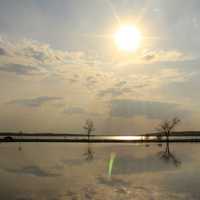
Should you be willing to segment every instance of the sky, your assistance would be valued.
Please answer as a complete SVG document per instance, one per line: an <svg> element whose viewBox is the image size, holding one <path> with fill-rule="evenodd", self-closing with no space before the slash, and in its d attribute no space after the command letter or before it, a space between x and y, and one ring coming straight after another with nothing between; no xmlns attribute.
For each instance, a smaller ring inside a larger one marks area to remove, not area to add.
<svg viewBox="0 0 200 200"><path fill-rule="evenodd" d="M177 116L182 120L178 130L200 130L199 120L200 116L200 95L198 91L200 71L199 67L200 61L200 23L200 2L196 0L185 1L179 0L98 0L23 0L19 1L9 0L0 0L0 131L53 132L70 132L77 133L84 132L83 125L88 118L94 121L96 133L117 134L133 134L152 132L162 121ZM128 54L117 49L112 36L120 26L127 23L133 24L140 30L142 37L141 45L136 51Z"/></svg>

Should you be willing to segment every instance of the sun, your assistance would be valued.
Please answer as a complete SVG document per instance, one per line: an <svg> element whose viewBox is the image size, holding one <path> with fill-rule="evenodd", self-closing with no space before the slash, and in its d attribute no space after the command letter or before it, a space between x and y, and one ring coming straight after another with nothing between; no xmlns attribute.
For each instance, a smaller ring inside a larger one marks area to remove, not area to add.
<svg viewBox="0 0 200 200"><path fill-rule="evenodd" d="M141 40L141 34L139 30L134 26L130 25L123 25L125 26L121 26L114 35L114 39L117 46L119 50L121 50L127 52L133 52L139 48Z"/></svg>

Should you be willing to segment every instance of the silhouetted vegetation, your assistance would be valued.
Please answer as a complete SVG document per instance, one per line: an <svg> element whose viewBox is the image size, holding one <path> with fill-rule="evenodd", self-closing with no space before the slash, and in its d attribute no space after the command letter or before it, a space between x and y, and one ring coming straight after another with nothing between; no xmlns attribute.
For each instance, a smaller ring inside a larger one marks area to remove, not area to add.
<svg viewBox="0 0 200 200"><path fill-rule="evenodd" d="M84 155L86 160L89 161L93 160L94 156L94 151L93 153L92 147L90 143L88 143L87 150L83 155Z"/></svg>
<svg viewBox="0 0 200 200"><path fill-rule="evenodd" d="M170 150L169 140L169 136L173 133L172 132L180 122L180 119L176 117L171 120L165 120L165 121L161 123L157 129L159 131L158 138L159 139L164 135L166 138L166 143L165 150L160 152L159 154L160 158L166 162L172 162L177 168L181 163L182 162L178 160L175 156Z"/></svg>
<svg viewBox="0 0 200 200"><path fill-rule="evenodd" d="M94 124L92 120L91 119L87 119L83 128L87 131L88 141L89 141L91 133L93 132L91 131L95 131ZM94 156L94 152L92 151L92 147L90 143L88 143L87 150L84 154L85 157L87 161L91 161L92 160Z"/></svg>
<svg viewBox="0 0 200 200"><path fill-rule="evenodd" d="M168 142L167 141L165 148L165 150L160 152L159 153L160 159L164 160L165 162L169 162L173 163L176 167L180 166L181 162L180 159L179 161L177 157L176 159L176 156L170 151L170 147Z"/></svg>
<svg viewBox="0 0 200 200"><path fill-rule="evenodd" d="M168 141L169 140L169 136L170 136L172 132L180 122L180 119L176 117L175 117L171 120L166 120L161 123L157 129L158 132L159 130L160 135L159 133L158 137L162 137L163 135L166 136L166 140Z"/></svg>
<svg viewBox="0 0 200 200"><path fill-rule="evenodd" d="M88 119L88 121L87 119L83 128L87 131L88 141L90 137L90 136L93 130L94 131L95 131L94 124L92 120L90 119Z"/></svg>

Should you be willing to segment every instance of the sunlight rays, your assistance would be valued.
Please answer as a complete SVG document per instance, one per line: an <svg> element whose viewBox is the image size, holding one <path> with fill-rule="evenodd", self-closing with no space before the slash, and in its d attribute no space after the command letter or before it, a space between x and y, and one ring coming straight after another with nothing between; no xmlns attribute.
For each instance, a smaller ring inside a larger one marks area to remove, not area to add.
<svg viewBox="0 0 200 200"><path fill-rule="evenodd" d="M131 25L124 25L119 28L119 29L114 35L114 39L117 46L119 50L121 50L127 52L133 52L138 49L141 41L141 34L140 32L135 26Z"/></svg>

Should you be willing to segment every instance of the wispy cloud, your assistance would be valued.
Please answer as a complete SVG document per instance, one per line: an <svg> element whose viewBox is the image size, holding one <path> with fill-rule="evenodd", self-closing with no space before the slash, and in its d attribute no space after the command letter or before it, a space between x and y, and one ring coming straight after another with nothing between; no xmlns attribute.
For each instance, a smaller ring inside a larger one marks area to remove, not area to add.
<svg viewBox="0 0 200 200"><path fill-rule="evenodd" d="M110 96L115 97L123 95L127 93L130 93L132 91L131 88L125 87L126 88L114 87L113 88L109 88L104 90L99 91L98 95L101 97L108 96L106 95Z"/></svg>
<svg viewBox="0 0 200 200"><path fill-rule="evenodd" d="M1 47L0 48L0 56L8 55L7 54L7 53L5 49Z"/></svg>
<svg viewBox="0 0 200 200"><path fill-rule="evenodd" d="M5 91L5 100L1 102L6 106L14 105L32 108L52 104L59 114L66 114L64 118L72 119L71 116L79 118L91 117L105 117L110 115L110 105L112 108L112 115L126 118L130 118L139 115L157 118L165 118L162 114L152 107L147 103L148 111L145 113L136 108L129 102L130 109L125 106L126 102L116 103L115 101L122 99L131 99L136 97L142 101L147 101L151 99L164 102L173 102L173 100L162 92L162 88L173 83L179 83L186 82L190 78L190 74L184 72L184 70L177 67L172 68L164 65L160 66L159 63L153 63L159 60L165 60L166 56L172 60L184 59L184 55L176 52L172 53L161 51L156 51L142 52L137 59L131 58L130 66L123 62L124 61L119 59L119 63L99 56L79 51L65 51L53 48L48 44L27 39L16 41L2 38L0 44L4 56L1 56L0 65L0 76L2 76L1 82L8 84L16 82L13 89ZM20 97L18 91L20 87L20 90L28 91L30 98L24 98ZM36 89L39 85L43 85L39 93L35 93L33 99L31 90L36 91ZM173 114L177 108L168 105ZM60 94L66 101L60 100ZM156 106L161 109L168 110L161 106ZM146 66L146 63L152 63L154 64ZM46 94L46 89L48 92L48 96L42 94ZM51 111L45 111L47 115Z"/></svg>
<svg viewBox="0 0 200 200"><path fill-rule="evenodd" d="M83 108L79 107L67 107L69 108L65 108L64 111L65 114L70 114L68 115L75 114L86 114L87 113Z"/></svg>
<svg viewBox="0 0 200 200"><path fill-rule="evenodd" d="M2 71L10 73L15 73L17 75L32 75L36 74L35 75L39 73L41 71L38 68L31 66L20 64L15 64L11 63L13 64L6 64L2 66L0 66L0 71Z"/></svg>
<svg viewBox="0 0 200 200"><path fill-rule="evenodd" d="M38 97L30 99L20 99L9 101L8 104L15 104L20 106L31 107L39 107L45 104L46 103L50 102L59 101L63 99L60 97L55 97L45 96L41 96L39 97Z"/></svg>
<svg viewBox="0 0 200 200"><path fill-rule="evenodd" d="M145 52L143 56L141 57L143 61L154 63L157 62L167 62L184 61L193 59L193 57L179 50L160 50L158 51L151 51Z"/></svg>
<svg viewBox="0 0 200 200"><path fill-rule="evenodd" d="M112 100L111 109L112 116L116 117L120 117L127 118L138 116L145 116L151 119L165 119L171 117L171 116L184 115L185 111L180 108L178 104L163 102L147 101L143 101L128 99L119 99L117 100Z"/></svg>
<svg viewBox="0 0 200 200"><path fill-rule="evenodd" d="M85 118L88 117L88 118L92 116L93 117L98 117L102 116L102 112L101 114L96 108L94 111L95 112L88 111L88 108L85 109L81 107L77 106L70 106L66 108L65 108L63 112L65 114L70 115L68 116L77 115L81 115L85 117Z"/></svg>

